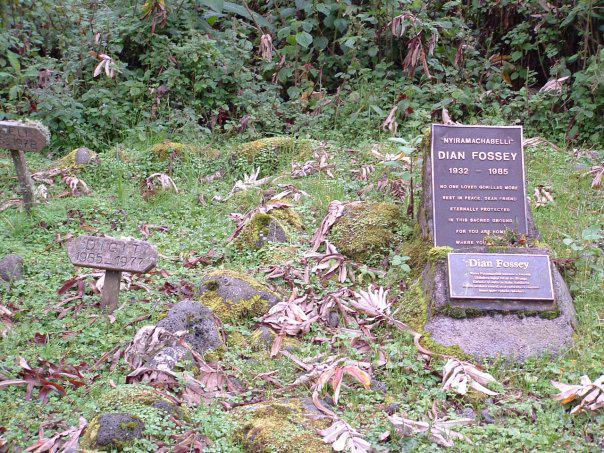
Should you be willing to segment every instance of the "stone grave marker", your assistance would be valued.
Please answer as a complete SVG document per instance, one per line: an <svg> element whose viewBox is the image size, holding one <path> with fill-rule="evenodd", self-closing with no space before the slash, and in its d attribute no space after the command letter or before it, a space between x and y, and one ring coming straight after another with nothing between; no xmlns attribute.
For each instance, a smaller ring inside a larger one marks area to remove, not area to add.
<svg viewBox="0 0 604 453"><path fill-rule="evenodd" d="M433 125L431 146L432 186L433 195L434 243L437 247L443 245L454 247L482 245L485 236L491 234L502 235L506 229L525 235L529 232L526 210L524 163L522 148L522 126L497 127Z"/></svg>
<svg viewBox="0 0 604 453"><path fill-rule="evenodd" d="M490 358L499 356L514 357L521 360L531 356L558 352L571 345L575 314L571 296L561 275L551 262L548 249L538 242L540 235L534 224L526 198L524 158L522 143L522 126L486 126L432 125L430 144L424 143L422 201L418 215L423 239L434 244L436 260L429 260L421 278L428 301L428 321L426 329L435 341L447 346L458 345L462 350L479 358ZM444 253L436 252L443 245L454 250ZM496 236L497 240L485 240Z"/></svg>
<svg viewBox="0 0 604 453"><path fill-rule="evenodd" d="M67 248L68 255L73 265L78 266L105 270L105 277L102 292L102 300L101 305L108 308L109 312L113 312L117 306L122 272L145 273L155 267L158 255L156 248L150 243L133 239L120 239L109 237L85 236L77 237L69 242Z"/></svg>
<svg viewBox="0 0 604 453"><path fill-rule="evenodd" d="M17 175L19 181L25 209L30 211L34 201L33 190L33 185L25 158L24 151L38 152L48 145L50 140L50 134L47 128L38 123L18 121L0 121L0 148L11 150L11 156L14 163Z"/></svg>

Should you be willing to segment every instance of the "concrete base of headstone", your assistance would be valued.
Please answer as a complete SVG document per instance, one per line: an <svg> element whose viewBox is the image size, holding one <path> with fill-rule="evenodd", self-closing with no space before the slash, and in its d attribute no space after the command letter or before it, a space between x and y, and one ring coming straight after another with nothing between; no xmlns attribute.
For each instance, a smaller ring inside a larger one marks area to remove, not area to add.
<svg viewBox="0 0 604 453"><path fill-rule="evenodd" d="M530 357L558 354L572 346L575 321L575 312L571 296L567 286L557 269L553 269L553 282L556 301L555 310L550 309L539 312L539 308L544 309L549 307L538 307L542 303L534 302L533 311L526 310L532 302L510 302L499 301L497 309L489 310L473 308L465 313L465 318L462 312L446 311L450 307L447 292L448 290L444 262L436 265L430 264L424 274L424 287L429 301L428 320L425 329L434 341L445 346L458 346L465 352L478 359L490 359L502 357L523 361ZM463 317L450 317L454 315Z"/></svg>

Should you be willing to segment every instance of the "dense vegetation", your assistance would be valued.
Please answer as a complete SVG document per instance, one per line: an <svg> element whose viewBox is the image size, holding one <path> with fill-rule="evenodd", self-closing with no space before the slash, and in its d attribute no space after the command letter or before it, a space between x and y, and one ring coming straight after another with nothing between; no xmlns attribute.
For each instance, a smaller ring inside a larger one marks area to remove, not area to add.
<svg viewBox="0 0 604 453"><path fill-rule="evenodd" d="M389 415L430 423L471 418L454 441L456 451L600 451L604 446L602 411L569 412L577 403L559 404L552 381L579 385L582 376L598 379L604 362L604 210L601 187L604 170L602 7L594 0L428 0L271 0L267 1L179 0L6 0L0 3L0 119L34 118L49 126L53 138L49 150L27 154L39 202L30 215L20 210L14 169L8 154L0 150L0 258L15 252L25 259L24 279L0 285L0 453L31 447L41 453L91 435L99 414L107 411L116 395L123 410L131 410L146 423L144 436L124 446L126 451L166 451L180 444L180 451L316 451L325 447L313 424L286 405L308 400L314 392L357 436L379 451L437 451L431 433L397 431ZM457 348L439 348L424 331L426 302L420 289L422 266L433 249L418 238L416 218L420 171L418 148L429 124L448 118L461 123L524 124L527 190L535 223L570 288L578 314L574 347L559 357L532 358L523 363L496 360L482 365L499 382L488 385L497 395L443 388L442 373L447 358L419 354L414 336L395 322L404 322L423 335L418 345L478 365ZM219 300L213 308L226 346L178 369L171 378L134 373L123 355L139 328L159 323L182 299L199 298L196 290L207 275L228 268L269 286L281 300L308 297L298 305L321 318L284 339L281 349L272 355L274 336L258 342L261 312L222 312ZM118 310L109 317L99 306L99 274L70 264L64 246L70 237L86 234L134 237L152 242L161 253L156 270L142 277L125 277ZM169 414L139 403L128 393L142 377L182 406ZM336 201L354 203L356 214L335 224L328 239L345 257L323 244L313 256L312 245ZM387 318L354 311L355 291L386 289ZM339 396L327 382L319 389L316 372L339 361L350 366ZM260 243L259 236L277 218L288 237L285 243ZM89 146L98 154L88 165L74 165L73 147ZM201 380L213 373L226 380L215 388L190 388L190 377ZM252 418L245 408L267 401L280 404ZM371 387L365 385L358 368L371 374ZM327 254L322 268L313 260Z"/></svg>
<svg viewBox="0 0 604 453"><path fill-rule="evenodd" d="M182 130L197 133L224 132L229 134L328 133L334 130L348 141L375 133L381 126L408 134L417 132L444 106L455 120L466 123L481 121L525 124L530 136L537 132L556 142L595 143L602 141L602 8L593 0L553 1L522 0L422 1L403 0L339 1L282 0L237 2L218 0L81 1L7 0L0 7L0 117L31 116L50 126L56 145L105 144L133 133L141 137L150 132ZM539 91L548 81L566 78L557 89ZM99 75L94 69L103 61L105 65Z"/></svg>

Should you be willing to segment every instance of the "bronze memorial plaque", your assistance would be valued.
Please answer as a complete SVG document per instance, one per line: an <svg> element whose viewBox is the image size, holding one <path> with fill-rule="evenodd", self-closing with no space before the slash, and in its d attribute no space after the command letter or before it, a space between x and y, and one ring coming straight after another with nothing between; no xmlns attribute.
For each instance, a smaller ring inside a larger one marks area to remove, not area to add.
<svg viewBox="0 0 604 453"><path fill-rule="evenodd" d="M483 245L485 235L502 235L507 229L523 234L527 233L527 217L522 132L522 126L465 126L432 124L431 150L434 241L435 246L450 246L454 248Z"/></svg>
<svg viewBox="0 0 604 453"><path fill-rule="evenodd" d="M554 301L554 296L550 260L548 255L526 254L468 253L448 253L449 290L451 299L505 299L547 301Z"/></svg>
<svg viewBox="0 0 604 453"><path fill-rule="evenodd" d="M121 271L139 273L144 273L155 267L158 255L156 248L148 242L131 239L119 239L107 237L85 236L80 236L69 242L67 250L70 259L73 265L115 271Z"/></svg>

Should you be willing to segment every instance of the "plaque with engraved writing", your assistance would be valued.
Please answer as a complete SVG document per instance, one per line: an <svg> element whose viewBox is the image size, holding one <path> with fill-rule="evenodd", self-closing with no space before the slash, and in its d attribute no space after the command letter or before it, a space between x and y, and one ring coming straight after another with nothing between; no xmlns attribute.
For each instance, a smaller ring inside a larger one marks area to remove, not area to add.
<svg viewBox="0 0 604 453"><path fill-rule="evenodd" d="M35 123L29 123L18 121L0 121L0 148L12 150L33 151L39 151L49 144L49 135L46 129Z"/></svg>
<svg viewBox="0 0 604 453"><path fill-rule="evenodd" d="M431 154L433 202L434 242L436 246L449 246L455 248L484 245L485 235L502 235L507 229L525 235L528 230L525 189L524 160L522 146L522 126L465 126L432 124Z"/></svg>
<svg viewBox="0 0 604 453"><path fill-rule="evenodd" d="M471 253L448 253L449 290L451 299L504 299L546 301L554 301L554 296L550 260L547 255L521 254Z"/></svg>
<svg viewBox="0 0 604 453"><path fill-rule="evenodd" d="M148 242L131 239L119 239L107 237L85 236L79 236L69 242L67 249L69 257L73 265L107 270L140 273L144 273L155 267L158 254L156 248Z"/></svg>

